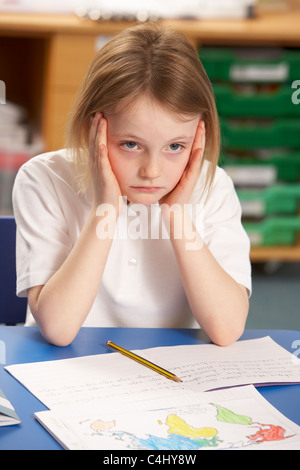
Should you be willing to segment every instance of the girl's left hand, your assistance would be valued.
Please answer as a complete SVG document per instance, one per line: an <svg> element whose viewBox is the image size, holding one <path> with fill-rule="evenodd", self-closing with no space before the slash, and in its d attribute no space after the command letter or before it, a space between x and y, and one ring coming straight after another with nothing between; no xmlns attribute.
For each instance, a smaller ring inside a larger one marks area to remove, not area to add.
<svg viewBox="0 0 300 470"><path fill-rule="evenodd" d="M184 205L188 203L199 176L200 166L204 151L205 145L205 128L204 121L201 120L197 127L194 141L189 160L180 180L173 190L165 196L158 202L161 204L166 204L170 207L174 204Z"/></svg>

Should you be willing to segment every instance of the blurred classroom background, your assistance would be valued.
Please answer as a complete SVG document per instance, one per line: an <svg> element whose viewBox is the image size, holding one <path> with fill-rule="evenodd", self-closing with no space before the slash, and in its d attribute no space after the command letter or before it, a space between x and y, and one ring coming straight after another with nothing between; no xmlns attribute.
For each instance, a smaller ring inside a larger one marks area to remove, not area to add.
<svg viewBox="0 0 300 470"><path fill-rule="evenodd" d="M94 54L107 40L119 31L137 22L158 21L164 26L172 26L184 32L198 49L200 57L213 84L222 131L222 148L220 163L232 177L242 205L243 223L251 241L251 259L253 267L253 291L247 328L300 329L299 289L300 285L300 31L300 0L129 0L125 3L120 0L0 0L0 216L12 215L11 190L17 170L26 160L39 153L64 147L64 126L77 89Z"/></svg>

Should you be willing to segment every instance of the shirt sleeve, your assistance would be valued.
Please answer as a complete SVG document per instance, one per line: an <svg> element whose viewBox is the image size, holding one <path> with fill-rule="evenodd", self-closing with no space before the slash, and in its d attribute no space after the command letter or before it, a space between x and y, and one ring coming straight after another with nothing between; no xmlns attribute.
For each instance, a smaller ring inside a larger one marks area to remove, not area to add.
<svg viewBox="0 0 300 470"><path fill-rule="evenodd" d="M204 240L211 252L222 267L235 281L243 285L247 288L249 295L251 294L252 284L251 280L250 245L249 239L242 225L241 218L241 206L232 181L223 169L218 168L216 174L215 179L207 200L204 206Z"/></svg>
<svg viewBox="0 0 300 470"><path fill-rule="evenodd" d="M16 177L13 193L13 199L14 213L17 227L16 242L17 295L26 297L28 288L38 285L44 285L47 281L59 268L70 252L71 245L64 214L63 205L54 183L58 175L42 160L34 158L20 169Z"/></svg>

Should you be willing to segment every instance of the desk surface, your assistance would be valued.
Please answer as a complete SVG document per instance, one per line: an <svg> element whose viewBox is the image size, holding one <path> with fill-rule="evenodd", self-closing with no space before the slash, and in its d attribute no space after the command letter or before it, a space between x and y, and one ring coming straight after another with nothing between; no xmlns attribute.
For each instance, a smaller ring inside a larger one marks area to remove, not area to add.
<svg viewBox="0 0 300 470"><path fill-rule="evenodd" d="M0 331L0 386L15 408L21 420L21 424L13 426L0 427L0 449L15 450L61 449L60 445L55 441L33 417L35 411L43 411L47 408L6 371L4 367L11 364L54 360L103 353L109 353L104 343L109 339L121 344L130 349L134 349L185 344L198 344L210 342L203 332L195 329L164 329L116 328L82 328L76 338L70 346L62 348L49 345L42 337L37 328L13 327L1 326ZM287 417L300 425L300 385L261 387L257 389L267 400ZM294 354L299 350L300 338L300 331L258 330L247 330L241 339L248 339L257 338L269 335L276 342Z"/></svg>

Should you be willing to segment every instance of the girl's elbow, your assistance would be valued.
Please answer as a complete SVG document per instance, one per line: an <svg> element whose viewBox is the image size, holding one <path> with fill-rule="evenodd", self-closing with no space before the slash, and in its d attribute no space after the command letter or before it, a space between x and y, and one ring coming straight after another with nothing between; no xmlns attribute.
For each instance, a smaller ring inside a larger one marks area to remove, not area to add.
<svg viewBox="0 0 300 470"><path fill-rule="evenodd" d="M242 335L244 331L244 327L240 327L242 328L237 328L231 329L228 331L224 332L221 334L217 334L215 335L211 338L212 342L218 346L225 347L235 343Z"/></svg>
<svg viewBox="0 0 300 470"><path fill-rule="evenodd" d="M215 344L219 346L228 346L236 342L243 335L245 328L247 316L248 311L245 311L245 314L240 316L239 319L231 321L229 324L220 326L214 330L212 335L210 337L211 341Z"/></svg>
<svg viewBox="0 0 300 470"><path fill-rule="evenodd" d="M51 344L55 346L62 347L66 347L70 345L75 338L76 335L72 335L66 332L65 333L54 331L55 332L47 330L49 329L44 329L40 328L41 332L41 333L46 340L47 341Z"/></svg>
<svg viewBox="0 0 300 470"><path fill-rule="evenodd" d="M61 347L65 347L70 345L75 338L77 333L77 330L75 333L69 328L59 327L51 322L41 322L40 319L36 319L37 324L42 335L47 342L55 346Z"/></svg>

